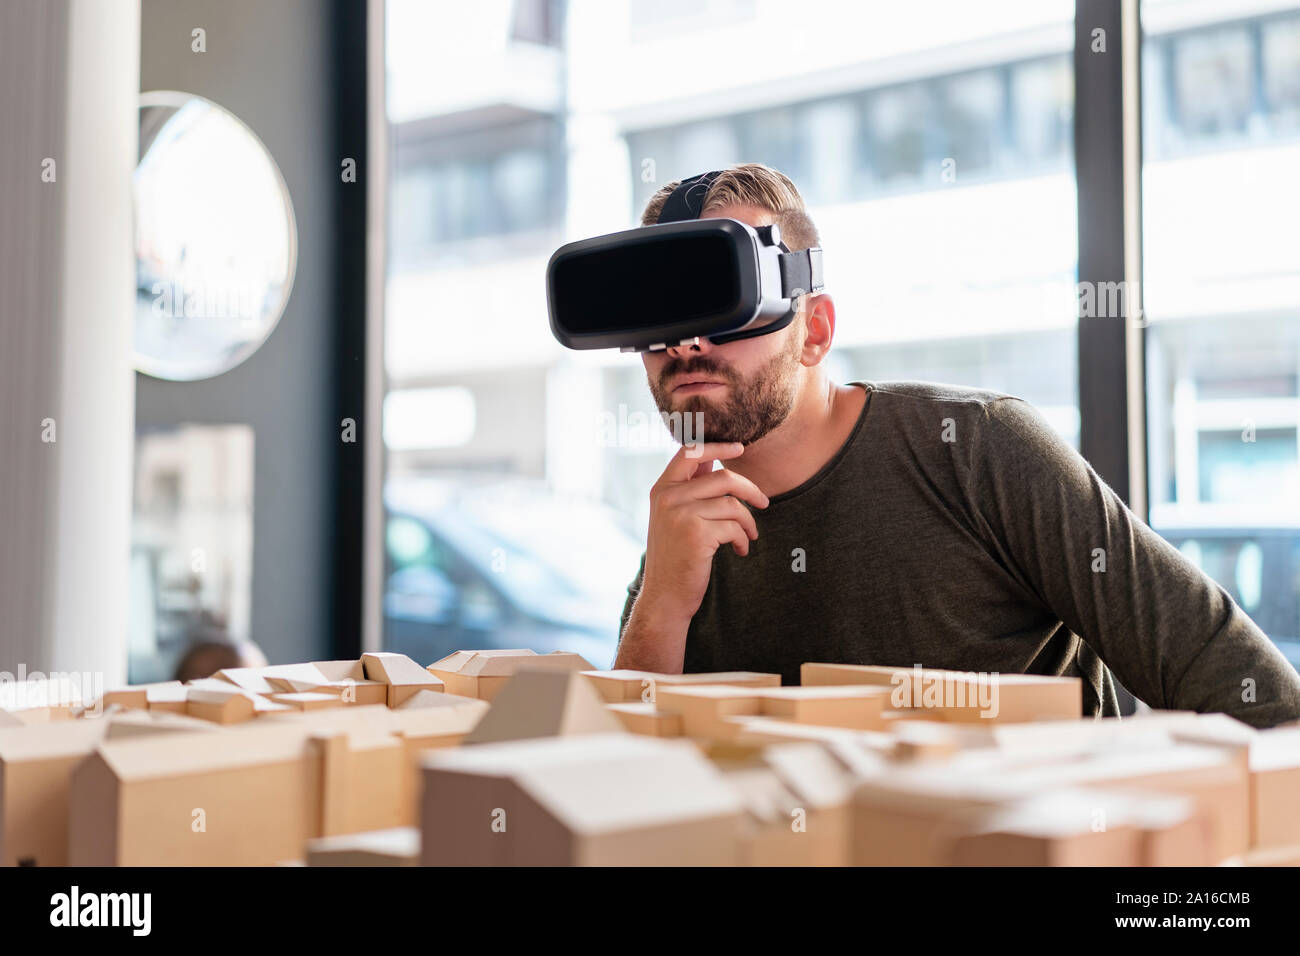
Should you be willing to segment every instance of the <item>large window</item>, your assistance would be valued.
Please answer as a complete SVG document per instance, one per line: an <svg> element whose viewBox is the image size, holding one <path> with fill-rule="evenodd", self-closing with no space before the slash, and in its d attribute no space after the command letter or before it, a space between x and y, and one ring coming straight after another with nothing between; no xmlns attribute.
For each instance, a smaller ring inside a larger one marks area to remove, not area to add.
<svg viewBox="0 0 1300 956"><path fill-rule="evenodd" d="M1073 3L1020 0L990 6L934 0L908 5L822 4L808 41L775 6L743 2L668 4L623 0L594 4L483 2L428 21L428 4L391 0L388 57L394 167L387 325L389 550L387 639L429 658L469 641L583 648L601 665L612 651L618 609L644 539L647 489L670 453L636 357L565 353L549 336L540 284L546 258L563 241L629 227L661 184L740 160L782 168L801 187L820 228L840 323L830 369L837 379L926 379L994 389L1030 399L1072 444L1080 441L1076 336L1077 202L1073 162ZM1300 660L1300 244L1293 235L1300 211L1300 12L1276 5L1143 0L1143 227L1148 498L1151 524L1216 579L1294 660ZM413 559L412 520L423 528L424 550ZM582 502L583 530L563 527ZM538 603L527 589L566 596ZM518 517L486 526L491 511ZM446 41L430 52L430 30Z"/></svg>
<svg viewBox="0 0 1300 956"><path fill-rule="evenodd" d="M1239 3L1212 4L1149 0L1144 5L1144 251L1150 516L1152 525L1223 586L1295 663L1300 663L1300 246L1294 227L1300 208L1294 173L1300 160L1300 9L1247 16Z"/></svg>
<svg viewBox="0 0 1300 956"><path fill-rule="evenodd" d="M620 608L644 544L647 490L672 452L635 355L566 353L550 338L541 283L546 259L561 242L635 225L646 199L665 182L739 161L757 161L782 169L801 187L821 231L840 323L831 372L838 379L929 379L997 389L1034 401L1070 442L1078 441L1073 284L1077 261L1072 143L1071 2L1016 0L989 7L956 1L893 5L821 4L815 28L793 37L783 6L748 2L484 2L459 6L390 0L387 50L391 175L387 317L385 641L427 661L461 647L508 646L579 650L600 666L611 663Z"/></svg>

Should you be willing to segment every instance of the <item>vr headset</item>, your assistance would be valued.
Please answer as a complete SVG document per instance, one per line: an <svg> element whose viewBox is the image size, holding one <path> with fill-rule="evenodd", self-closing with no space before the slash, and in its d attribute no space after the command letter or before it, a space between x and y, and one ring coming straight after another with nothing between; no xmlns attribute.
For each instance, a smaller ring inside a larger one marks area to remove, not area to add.
<svg viewBox="0 0 1300 956"><path fill-rule="evenodd" d="M730 218L698 219L708 187L720 172L714 171L682 181L666 201L656 224L566 244L555 252L547 265L547 297L551 330L561 344L572 349L618 348L625 352L651 351L695 343L703 337L718 345L786 328L795 317L797 296L823 289L821 248L790 252L776 225L755 228Z"/></svg>

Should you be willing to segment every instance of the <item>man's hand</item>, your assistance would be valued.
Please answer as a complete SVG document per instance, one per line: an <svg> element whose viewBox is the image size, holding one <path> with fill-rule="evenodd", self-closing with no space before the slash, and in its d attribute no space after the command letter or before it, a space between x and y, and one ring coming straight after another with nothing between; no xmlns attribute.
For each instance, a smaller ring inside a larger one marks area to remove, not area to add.
<svg viewBox="0 0 1300 956"><path fill-rule="evenodd" d="M713 556L721 545L730 544L738 555L748 555L749 543L758 538L755 520L742 501L765 509L770 500L752 481L728 469L713 470L714 462L738 458L744 450L740 443L708 443L682 446L650 491L651 504L645 566L641 588L624 635L616 667L676 673L681 671L687 627L701 603L709 581Z"/></svg>

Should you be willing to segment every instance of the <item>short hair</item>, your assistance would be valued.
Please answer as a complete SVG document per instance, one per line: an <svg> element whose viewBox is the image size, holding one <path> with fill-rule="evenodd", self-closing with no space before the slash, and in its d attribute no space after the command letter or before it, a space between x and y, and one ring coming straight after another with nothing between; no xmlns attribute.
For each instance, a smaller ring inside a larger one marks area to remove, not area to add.
<svg viewBox="0 0 1300 956"><path fill-rule="evenodd" d="M744 163L725 168L711 183L701 208L702 213L735 204L751 205L771 212L786 244L793 251L820 246L820 236L793 181L779 171L759 163ZM650 199L641 218L642 226L655 224L667 199L681 182L677 181L664 185Z"/></svg>

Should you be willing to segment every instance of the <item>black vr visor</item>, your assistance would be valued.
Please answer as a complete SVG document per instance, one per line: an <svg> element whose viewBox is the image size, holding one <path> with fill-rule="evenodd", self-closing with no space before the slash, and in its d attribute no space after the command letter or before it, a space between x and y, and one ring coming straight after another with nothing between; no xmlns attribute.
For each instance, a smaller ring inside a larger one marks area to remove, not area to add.
<svg viewBox="0 0 1300 956"><path fill-rule="evenodd" d="M657 224L570 243L555 252L547 266L547 293L551 330L560 343L571 349L619 348L624 351L657 350L707 337L715 345L779 330L794 320L797 296L823 289L821 248L789 252L776 225L755 228L733 219L696 219L713 173L684 181L666 202Z"/></svg>

